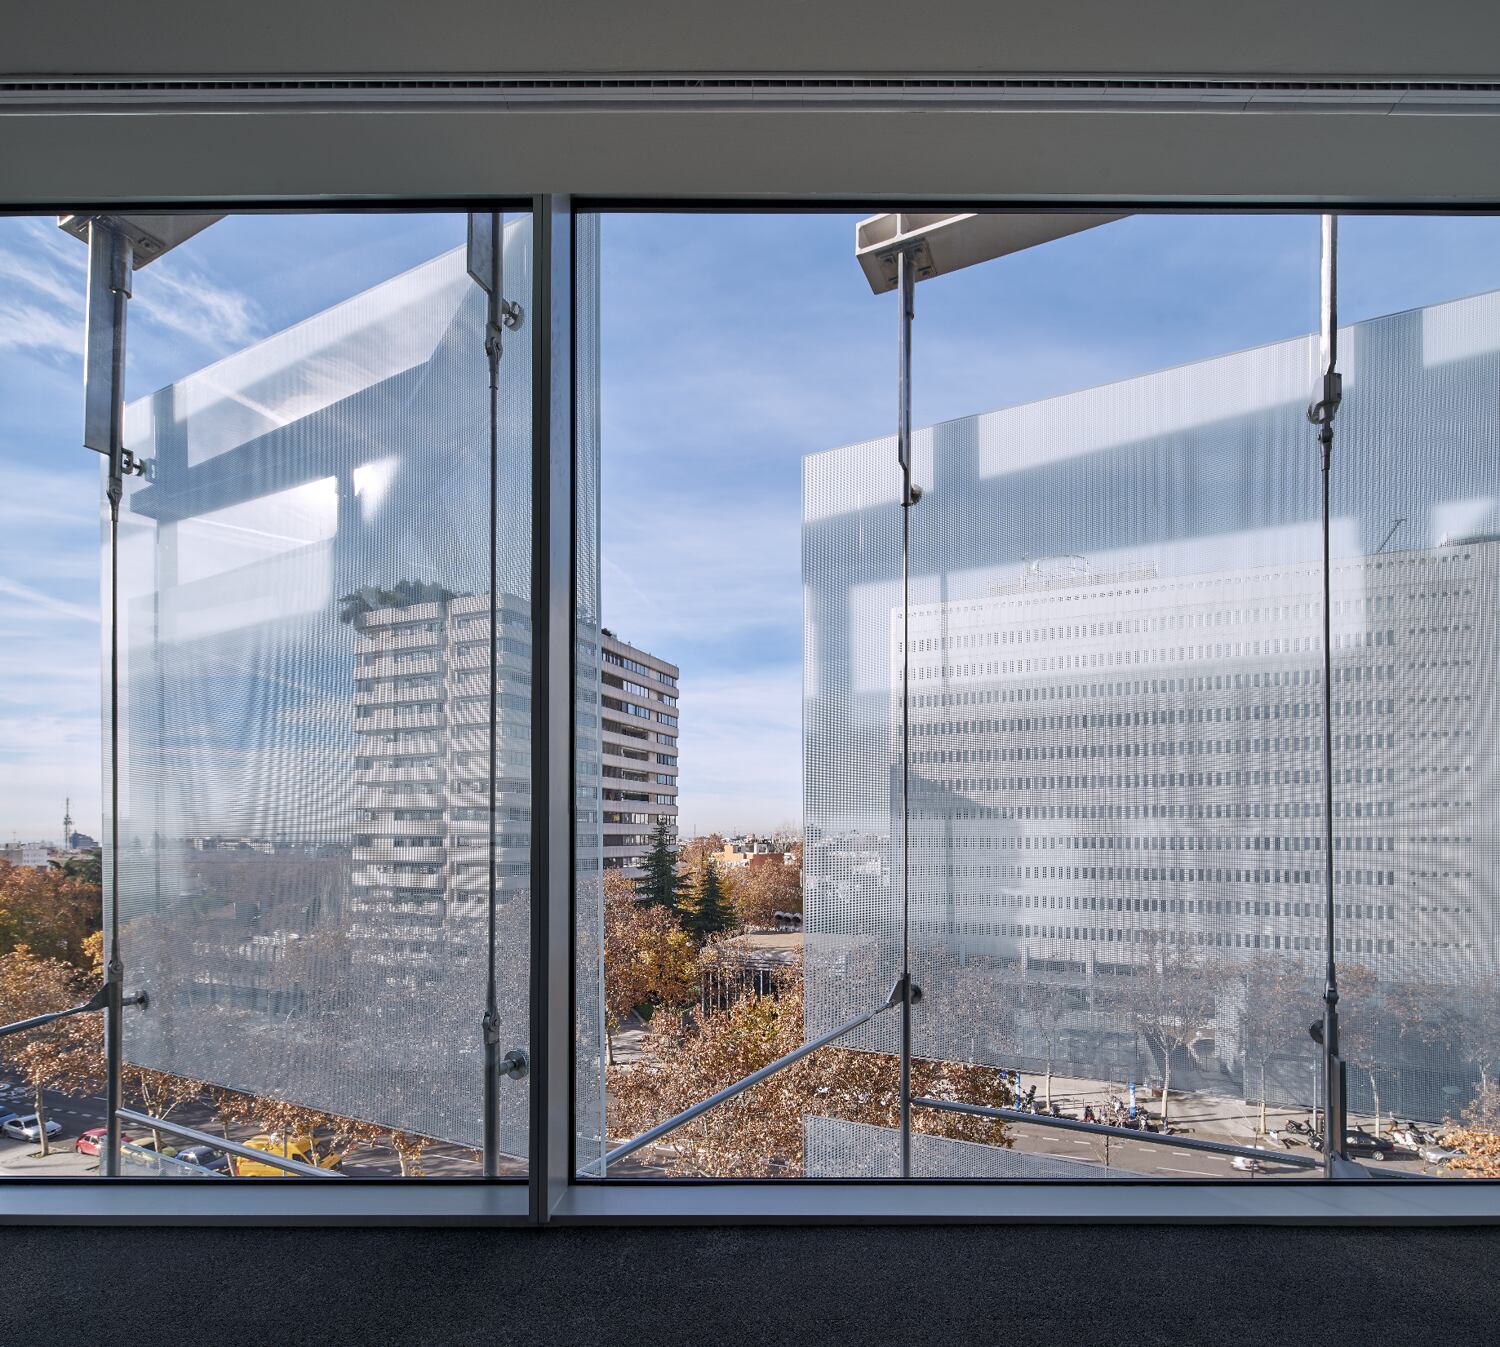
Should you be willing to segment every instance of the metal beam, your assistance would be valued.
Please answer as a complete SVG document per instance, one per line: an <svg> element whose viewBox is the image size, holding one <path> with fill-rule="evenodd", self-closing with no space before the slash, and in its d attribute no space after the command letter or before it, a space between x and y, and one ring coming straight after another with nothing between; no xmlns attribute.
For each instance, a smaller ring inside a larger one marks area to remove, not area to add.
<svg viewBox="0 0 1500 1347"><path fill-rule="evenodd" d="M530 1218L544 1225L573 1179L572 889L573 871L573 701L575 534L573 410L573 333L574 219L570 198L542 195L533 200L533 279L531 312L533 429L532 494L532 607L533 641L531 749L532 793L531 950Z"/></svg>
<svg viewBox="0 0 1500 1347"><path fill-rule="evenodd" d="M1032 1124L1138 1142L1254 1159L1301 1168L1319 1169L1321 1161L1313 1157L1273 1152L1254 1147L1208 1141L1189 1137L1168 1135L1031 1113L1022 1110L990 1107L918 1096L913 1103L923 1108Z"/></svg>

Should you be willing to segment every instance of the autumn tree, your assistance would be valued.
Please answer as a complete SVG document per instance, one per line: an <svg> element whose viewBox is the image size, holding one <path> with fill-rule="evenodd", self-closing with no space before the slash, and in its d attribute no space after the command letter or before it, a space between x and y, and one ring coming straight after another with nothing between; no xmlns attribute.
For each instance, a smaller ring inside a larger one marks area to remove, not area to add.
<svg viewBox="0 0 1500 1347"><path fill-rule="evenodd" d="M321 1164L334 1155L345 1155L354 1147L387 1148L397 1157L402 1177L420 1173L420 1157L433 1143L433 1139L375 1123L358 1120L304 1106L295 1102L216 1088L212 1093L223 1133L228 1140L230 1126L250 1127L279 1141L305 1137L311 1142L313 1163Z"/></svg>
<svg viewBox="0 0 1500 1347"><path fill-rule="evenodd" d="M895 1129L900 1119L899 1059L893 1055L831 1046L815 1052L674 1131L657 1146L656 1155L673 1173L714 1177L798 1176L804 1169L804 1118L809 1114ZM684 1020L661 1017L654 1024L642 1061L610 1070L613 1129L632 1135L649 1128L801 1046L803 1039L803 998L801 977L786 975L771 995L744 995L723 1011L695 1011ZM918 1059L912 1065L914 1094L1000 1107L1013 1104L1012 1092L993 1068ZM914 1130L997 1146L1012 1144L1004 1122L925 1109L913 1112Z"/></svg>
<svg viewBox="0 0 1500 1347"><path fill-rule="evenodd" d="M800 867L786 864L777 859L774 863L747 866L736 875L733 896L739 922L751 928L770 928L776 925L778 912L801 913L803 898Z"/></svg>
<svg viewBox="0 0 1500 1347"><path fill-rule="evenodd" d="M1271 1060L1299 1048L1299 1058L1310 1052L1309 1026L1322 1015L1322 1001L1314 982L1298 964L1273 953L1260 951L1243 966L1244 1005L1242 1023L1247 1078L1250 1063L1259 1069L1259 1130L1263 1136L1267 1129L1267 1068Z"/></svg>
<svg viewBox="0 0 1500 1347"><path fill-rule="evenodd" d="M604 1001L606 1024L606 1053L612 1061L609 1039L638 1007L648 1013L658 1007L679 1008L692 1002L697 992L699 975L696 950L674 915L664 907L638 902L628 884L612 883L606 874L604 912Z"/></svg>
<svg viewBox="0 0 1500 1347"><path fill-rule="evenodd" d="M125 1064L121 1071L123 1093L130 1104L149 1117L166 1121L179 1106L196 1102L205 1098L208 1088L205 1082L153 1069ZM152 1132L158 1152L162 1146L162 1133L153 1127Z"/></svg>
<svg viewBox="0 0 1500 1347"><path fill-rule="evenodd" d="M684 843L680 850L679 860L691 870L696 870L709 857L723 851L726 842L721 834L715 832L703 837L694 838Z"/></svg>
<svg viewBox="0 0 1500 1347"><path fill-rule="evenodd" d="M710 859L705 861L698 878L697 891L689 903L685 903L682 912L683 925L690 937L699 944L733 927L735 912L724 891L714 862Z"/></svg>
<svg viewBox="0 0 1500 1347"><path fill-rule="evenodd" d="M1500 1178L1500 1085L1487 1080L1472 1103L1463 1112L1462 1121L1448 1123L1438 1139L1444 1145L1461 1153L1449 1163L1453 1170L1475 1177Z"/></svg>
<svg viewBox="0 0 1500 1347"><path fill-rule="evenodd" d="M84 942L102 926L102 901L100 885L63 868L18 866L0 859L0 956L24 945L36 958L64 960L83 970L89 966Z"/></svg>
<svg viewBox="0 0 1500 1347"><path fill-rule="evenodd" d="M45 1090L66 1095L86 1094L98 1088L103 1070L98 1017L80 1014L24 1032L0 1037L0 1059L30 1087L41 1134L41 1154L51 1153L46 1131ZM0 1023L11 1023L66 1009L87 999L93 990L86 975L67 961L37 956L25 945L0 956Z"/></svg>
<svg viewBox="0 0 1500 1347"><path fill-rule="evenodd" d="M1221 969L1192 948L1167 938L1165 933L1153 933L1144 946L1146 964L1123 981L1117 993L1122 1010L1130 1017L1135 1029L1160 1062L1163 1082L1162 1121L1168 1123L1172 1057L1188 1048L1213 1021L1222 979Z"/></svg>

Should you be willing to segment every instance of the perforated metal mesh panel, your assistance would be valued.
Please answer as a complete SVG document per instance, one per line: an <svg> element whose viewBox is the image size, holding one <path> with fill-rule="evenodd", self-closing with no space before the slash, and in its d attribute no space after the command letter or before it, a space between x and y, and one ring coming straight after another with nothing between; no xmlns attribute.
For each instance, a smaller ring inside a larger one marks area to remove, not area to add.
<svg viewBox="0 0 1500 1347"><path fill-rule="evenodd" d="M1308 1024L1320 1016L1324 910L1322 568L1317 444L1305 414L1314 384L1314 344L1301 338L917 432L911 602L911 935L915 975L926 996L915 1015L916 1055L1068 1074L1106 1093L1171 1072L1172 1086L1305 1109L1316 1085ZM1489 295L1361 323L1345 333L1346 402L1339 418L1332 527L1336 955L1345 969L1353 1104L1436 1120L1469 1097L1496 1042L1493 686L1500 522L1496 519L1500 305ZM899 939L901 626L895 445L890 439L810 456L805 469L808 1035L856 1012L894 971Z"/></svg>
<svg viewBox="0 0 1500 1347"><path fill-rule="evenodd" d="M1335 782L1338 797L1335 866L1342 1037L1352 1108L1432 1121L1459 1113L1500 1059L1500 959L1496 925L1500 854L1497 848L1497 615L1500 611L1500 295L1491 293L1359 324L1344 333L1345 398L1336 423L1333 474ZM1364 260L1356 245L1346 260L1345 276L1384 259Z"/></svg>
<svg viewBox="0 0 1500 1347"><path fill-rule="evenodd" d="M461 246L147 397L128 409L128 446L152 464L148 479L131 479L122 519L122 940L131 988L150 993L150 1009L127 1020L130 1062L470 1146L482 1140L481 1018L485 996L488 866L494 864L499 898L496 942L503 1048L528 1041L531 642L530 581L531 358L529 332L506 333L498 398L498 468L492 536L484 291L468 276ZM531 287L530 221L509 223L504 243L505 295L526 303ZM497 849L490 855L489 775L492 599L497 619ZM502 1094L502 1149L525 1157L527 1087L507 1082ZM489 548L494 547L499 584L491 591ZM452 239L462 244L466 220L455 216Z"/></svg>
<svg viewBox="0 0 1500 1347"><path fill-rule="evenodd" d="M576 221L577 268L574 277L577 344L574 371L576 543L575 780L575 1111L577 1164L581 1170L604 1156L606 1133L603 973L603 881L601 813L600 666L600 606L599 218L582 214Z"/></svg>

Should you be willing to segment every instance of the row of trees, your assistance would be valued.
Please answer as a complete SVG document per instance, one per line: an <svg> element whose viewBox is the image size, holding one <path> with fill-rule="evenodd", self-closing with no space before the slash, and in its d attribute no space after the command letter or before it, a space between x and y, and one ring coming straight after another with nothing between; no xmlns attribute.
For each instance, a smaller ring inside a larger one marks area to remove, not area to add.
<svg viewBox="0 0 1500 1347"><path fill-rule="evenodd" d="M98 855L84 855L41 867L17 866L0 859L0 957L23 945L38 957L61 960L81 970L89 969L88 938L101 929L102 912Z"/></svg>

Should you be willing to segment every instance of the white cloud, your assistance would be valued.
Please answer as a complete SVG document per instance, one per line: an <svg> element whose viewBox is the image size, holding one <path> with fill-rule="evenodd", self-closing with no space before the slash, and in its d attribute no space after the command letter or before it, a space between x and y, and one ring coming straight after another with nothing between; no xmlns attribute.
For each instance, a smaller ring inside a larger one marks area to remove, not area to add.
<svg viewBox="0 0 1500 1347"><path fill-rule="evenodd" d="M237 350L263 336L263 323L257 305L243 292L222 286L192 264L173 257L159 262L136 280L132 313L205 347L216 354Z"/></svg>
<svg viewBox="0 0 1500 1347"><path fill-rule="evenodd" d="M64 600L31 587L0 576L0 595L20 601L24 607L53 616L86 622L98 622L98 609ZM4 611L4 605L0 605L0 612Z"/></svg>

